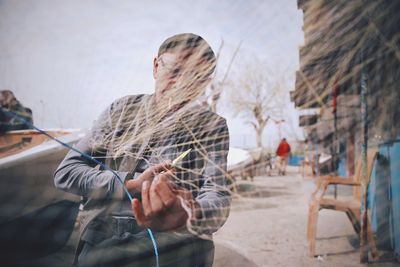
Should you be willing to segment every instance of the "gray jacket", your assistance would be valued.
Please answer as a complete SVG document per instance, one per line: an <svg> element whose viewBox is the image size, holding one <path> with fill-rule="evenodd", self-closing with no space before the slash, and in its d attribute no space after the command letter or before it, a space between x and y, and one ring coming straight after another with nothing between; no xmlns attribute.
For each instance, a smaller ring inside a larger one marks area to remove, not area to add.
<svg viewBox="0 0 400 267"><path fill-rule="evenodd" d="M230 199L226 176L227 155L229 148L229 134L225 119L199 106L191 108L190 116L182 116L181 121L185 126L190 125L189 129L178 125L172 130L167 128L165 138L156 138L140 144L131 144L129 155L121 156L116 158L111 155L108 147L94 146L94 140L100 135L112 131L112 136L124 134L129 130L123 124L124 118L116 117L110 114L117 114L125 108L129 106L129 114L134 114L151 100L152 96L147 95L126 96L117 100L105 110L94 124L92 128L80 142L76 144L76 148L94 157L114 169L122 180L132 179L140 164L140 156L146 155L146 162L153 164L175 158L188 148L192 148L191 153L182 161L177 173L180 185L190 190L201 208L203 217L193 222L193 229L199 233L211 234L220 228L226 220L229 213ZM86 160L76 152L70 151L55 172L54 179L56 187L81 196L83 200L83 210L90 211L103 211L114 204L128 201L124 195L123 186L110 171L103 170L94 164Z"/></svg>

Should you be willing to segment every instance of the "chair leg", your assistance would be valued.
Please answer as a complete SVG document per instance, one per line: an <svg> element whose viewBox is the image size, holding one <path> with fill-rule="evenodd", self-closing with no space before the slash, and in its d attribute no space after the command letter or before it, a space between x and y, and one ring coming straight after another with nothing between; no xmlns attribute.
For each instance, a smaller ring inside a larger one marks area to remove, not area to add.
<svg viewBox="0 0 400 267"><path fill-rule="evenodd" d="M309 205L308 228L307 226L307 230L308 248L309 249L308 253L310 257L314 257L315 256L316 244L316 237L317 225L319 208L319 204L314 202Z"/></svg>
<svg viewBox="0 0 400 267"><path fill-rule="evenodd" d="M375 238L372 231L371 224L370 220L368 218L367 233L368 245L370 249L371 255L373 260L377 260L379 257L378 251L376 245Z"/></svg>
<svg viewBox="0 0 400 267"><path fill-rule="evenodd" d="M349 210L346 211L346 214L352 224L353 228L358 235L360 235L361 229L359 218L356 216L355 212L349 209Z"/></svg>
<svg viewBox="0 0 400 267"><path fill-rule="evenodd" d="M367 232L368 246L370 250L373 261L379 258L379 256L376 245L375 238L372 231L370 219L368 218ZM352 224L354 229L359 236L361 233L360 216L356 213L360 211L358 210L348 210L350 211L346 211L346 213Z"/></svg>

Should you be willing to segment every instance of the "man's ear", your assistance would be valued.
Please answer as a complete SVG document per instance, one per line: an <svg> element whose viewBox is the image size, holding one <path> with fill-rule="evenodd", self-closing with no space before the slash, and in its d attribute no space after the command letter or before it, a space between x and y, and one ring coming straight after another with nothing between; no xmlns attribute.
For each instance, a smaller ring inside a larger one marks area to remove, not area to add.
<svg viewBox="0 0 400 267"><path fill-rule="evenodd" d="M154 57L153 62L153 78L156 79L156 75L158 70L158 58L156 57Z"/></svg>

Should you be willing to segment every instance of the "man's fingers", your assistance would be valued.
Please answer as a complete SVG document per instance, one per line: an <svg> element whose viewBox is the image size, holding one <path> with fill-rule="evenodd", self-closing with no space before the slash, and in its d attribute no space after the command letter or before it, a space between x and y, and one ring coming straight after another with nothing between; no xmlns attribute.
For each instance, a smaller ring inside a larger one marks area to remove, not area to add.
<svg viewBox="0 0 400 267"><path fill-rule="evenodd" d="M149 195L150 203L153 214L154 215L163 211L164 207L164 205L160 197L157 193L156 191L159 183L158 182L158 177L156 177L153 181L151 185Z"/></svg>
<svg viewBox="0 0 400 267"><path fill-rule="evenodd" d="M148 181L144 181L142 185L142 201L144 214L146 218L151 217L153 214L151 207L150 199L149 196L150 186L150 182Z"/></svg>
<svg viewBox="0 0 400 267"><path fill-rule="evenodd" d="M150 166L150 171L154 172L153 173L153 174L157 174L163 171L168 171L171 167L171 162L172 161L168 160L162 163L158 164L157 164L151 167Z"/></svg>
<svg viewBox="0 0 400 267"><path fill-rule="evenodd" d="M172 189L174 187L170 179L170 177L172 174L170 171L163 174L160 174L155 189L157 193L165 207L169 208L170 207L176 202L177 198Z"/></svg>
<svg viewBox="0 0 400 267"><path fill-rule="evenodd" d="M132 203L131 201L132 210L137 222L140 227L147 227L146 220L145 216L144 216L142 208L140 203L138 199L133 199Z"/></svg>
<svg viewBox="0 0 400 267"><path fill-rule="evenodd" d="M157 164L146 169L141 175L144 180L151 180L159 173L163 171L167 171L171 166L171 161L169 160L162 163L158 164Z"/></svg>
<svg viewBox="0 0 400 267"><path fill-rule="evenodd" d="M139 180L137 179L134 179L126 181L125 185L128 190L131 191L135 191L139 192L141 191L140 184Z"/></svg>

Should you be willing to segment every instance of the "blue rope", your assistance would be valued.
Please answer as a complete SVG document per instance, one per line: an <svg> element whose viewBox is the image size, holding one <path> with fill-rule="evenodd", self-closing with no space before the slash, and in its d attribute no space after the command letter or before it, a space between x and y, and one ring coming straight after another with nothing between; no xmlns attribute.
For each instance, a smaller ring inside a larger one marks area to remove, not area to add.
<svg viewBox="0 0 400 267"><path fill-rule="evenodd" d="M103 163L99 161L93 157L75 148L68 144L63 142L47 133L46 131L42 130L31 123L14 112L8 110L0 107L2 111L6 114L11 116L22 122L31 128L46 136L55 141L63 146L76 152L88 161L93 162L99 165L106 170L112 172L121 184L131 203L133 200L133 198L120 177L115 171ZM157 244L153 234L151 230L147 228L148 233L152 242L156 259L156 266L159 267L159 258Z"/></svg>
<svg viewBox="0 0 400 267"><path fill-rule="evenodd" d="M157 248L157 244L154 236L151 230L152 229L147 228L147 230L153 245L154 251L156 258L156 266L158 267L159 265L159 257Z"/></svg>

